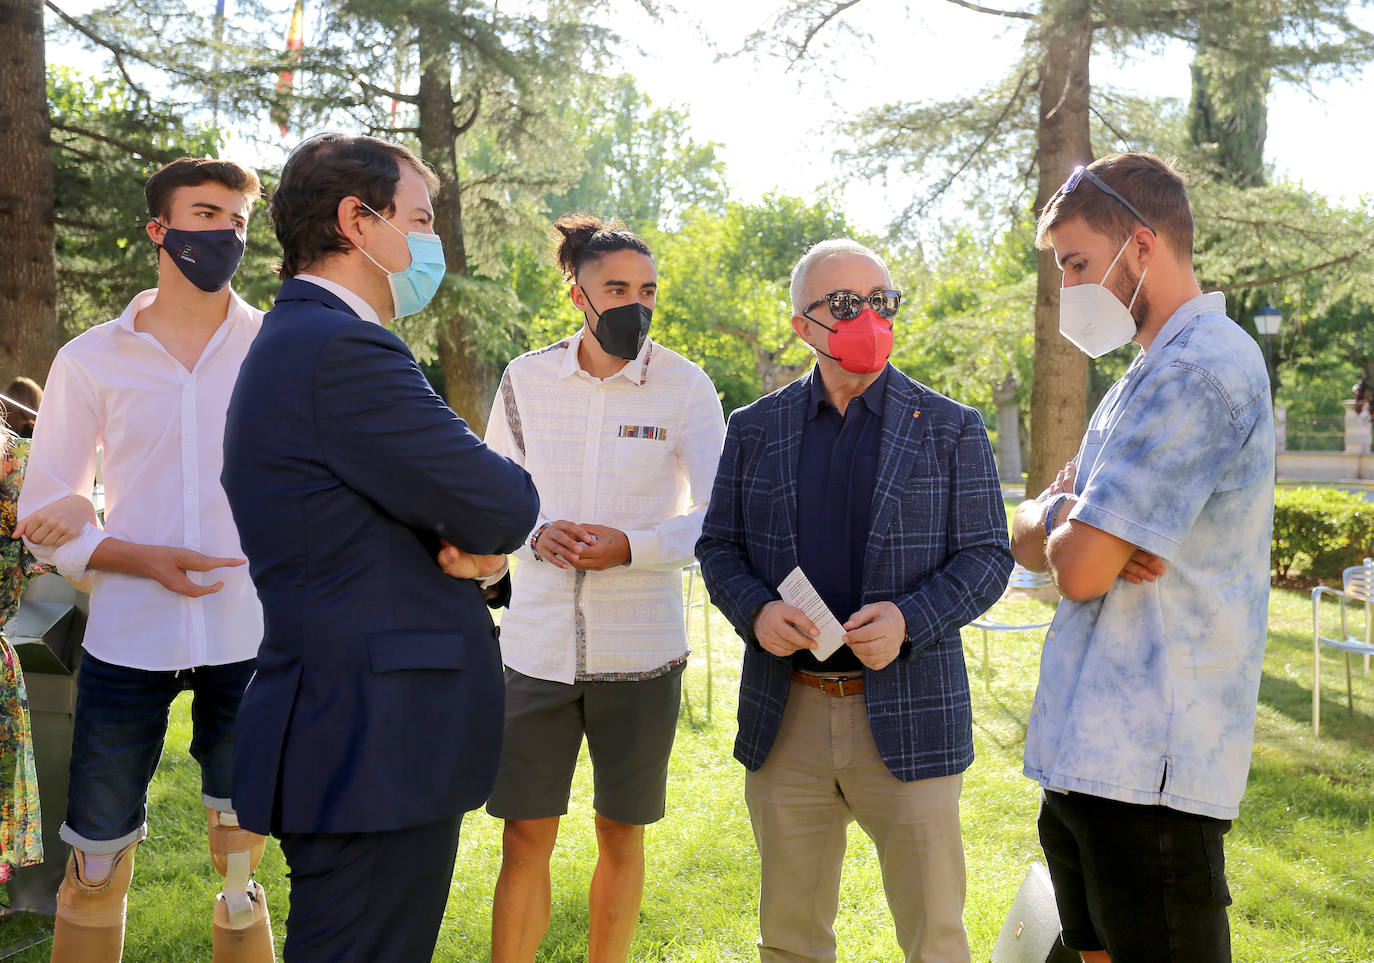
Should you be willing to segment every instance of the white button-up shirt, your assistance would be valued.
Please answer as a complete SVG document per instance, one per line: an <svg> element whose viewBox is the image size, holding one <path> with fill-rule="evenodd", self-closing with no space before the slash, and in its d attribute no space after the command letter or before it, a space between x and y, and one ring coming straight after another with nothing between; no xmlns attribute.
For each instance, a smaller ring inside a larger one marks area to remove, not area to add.
<svg viewBox="0 0 1374 963"><path fill-rule="evenodd" d="M510 610L502 616L501 643L504 664L524 675L555 681L619 681L653 678L686 659L681 569L690 564L714 481L724 436L722 410L713 384L698 366L647 338L639 356L604 381L588 374L577 361L582 331L570 338L517 358L505 370L488 424L486 443L523 466L534 479L542 501L538 526L557 519L615 527L628 534L631 564L601 571L568 570L534 558L528 543L518 552Z"/></svg>
<svg viewBox="0 0 1374 963"><path fill-rule="evenodd" d="M142 544L186 547L214 557L244 557L220 479L226 409L240 366L262 323L262 313L233 294L228 314L190 372L150 334L134 330L135 317L157 296L152 289L136 296L119 318L86 331L59 350L48 377L19 504L20 517L70 494L91 495L98 449L103 449L104 531L90 524L73 540L56 549L29 545L36 556L71 578L84 577L94 548L107 536ZM186 574L195 584L225 583L219 591L195 600L170 591L151 578L95 570L84 648L102 661L144 670L173 670L253 659L262 638L262 612L246 565Z"/></svg>

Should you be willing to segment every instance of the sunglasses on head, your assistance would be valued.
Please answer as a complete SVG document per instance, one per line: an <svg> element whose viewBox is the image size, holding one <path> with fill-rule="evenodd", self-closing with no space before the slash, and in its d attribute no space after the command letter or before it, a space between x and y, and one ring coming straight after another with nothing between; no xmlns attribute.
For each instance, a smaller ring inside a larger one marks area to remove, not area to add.
<svg viewBox="0 0 1374 963"><path fill-rule="evenodd" d="M901 292L894 290L884 290L865 296L849 291L840 291L832 292L808 305L802 313L805 316L820 304L828 302L831 315L836 321L848 321L857 318L863 309L863 305L868 304L881 318L890 319L895 317L902 297Z"/></svg>
<svg viewBox="0 0 1374 963"><path fill-rule="evenodd" d="M1059 191L1060 195L1068 195L1086 178L1094 185L1104 192L1117 200L1153 234L1158 234L1145 217L1128 201L1118 192L1083 165L1078 165L1071 173L1069 177Z"/></svg>

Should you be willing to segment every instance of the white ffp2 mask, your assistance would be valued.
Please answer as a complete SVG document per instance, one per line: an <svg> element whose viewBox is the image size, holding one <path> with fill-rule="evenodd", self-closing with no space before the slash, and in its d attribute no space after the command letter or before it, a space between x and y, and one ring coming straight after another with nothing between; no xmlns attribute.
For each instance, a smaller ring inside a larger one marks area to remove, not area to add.
<svg viewBox="0 0 1374 963"><path fill-rule="evenodd" d="M1081 284L1060 288L1059 332L1088 356L1095 359L1128 343L1138 331L1131 311L1149 268L1142 272L1129 305L1125 304L1103 284L1131 241L1129 237L1109 266L1101 282Z"/></svg>

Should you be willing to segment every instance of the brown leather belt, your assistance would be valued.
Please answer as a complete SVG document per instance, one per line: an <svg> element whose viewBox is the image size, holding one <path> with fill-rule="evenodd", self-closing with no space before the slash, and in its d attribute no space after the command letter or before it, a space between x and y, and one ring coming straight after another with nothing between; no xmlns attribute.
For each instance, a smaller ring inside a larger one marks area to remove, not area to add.
<svg viewBox="0 0 1374 963"><path fill-rule="evenodd" d="M859 694L864 691L864 680L862 676L847 678L820 676L806 673L795 669L792 673L792 680L817 689L829 696L842 697Z"/></svg>

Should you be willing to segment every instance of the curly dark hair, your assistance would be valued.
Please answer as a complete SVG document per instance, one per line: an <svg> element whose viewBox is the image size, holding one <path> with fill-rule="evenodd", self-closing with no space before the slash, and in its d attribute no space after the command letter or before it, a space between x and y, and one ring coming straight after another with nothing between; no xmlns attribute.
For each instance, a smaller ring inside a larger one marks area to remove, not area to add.
<svg viewBox="0 0 1374 963"><path fill-rule="evenodd" d="M403 162L417 172L432 194L439 189L439 180L431 169L408 148L375 138L331 132L313 136L294 149L283 167L280 181L269 202L269 212L283 252L278 274L283 278L293 277L329 255L347 251L351 246L338 227L337 214L340 201L353 196L384 217L394 212L394 198Z"/></svg>
<svg viewBox="0 0 1374 963"><path fill-rule="evenodd" d="M599 259L606 254L621 250L633 250L652 258L652 253L647 244L617 218L608 223L593 215L584 213L562 215L554 224L555 258L567 281L574 281L583 265Z"/></svg>

